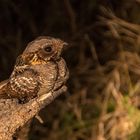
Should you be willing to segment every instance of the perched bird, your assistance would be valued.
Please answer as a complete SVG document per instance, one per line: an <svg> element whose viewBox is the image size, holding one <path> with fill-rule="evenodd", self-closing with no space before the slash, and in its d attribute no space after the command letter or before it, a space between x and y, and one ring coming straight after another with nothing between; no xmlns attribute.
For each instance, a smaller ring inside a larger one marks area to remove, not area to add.
<svg viewBox="0 0 140 140"><path fill-rule="evenodd" d="M54 91L60 88L64 85L67 80L69 76L69 72L65 62L63 58L61 56L62 49L68 44L63 41L59 39L50 37L48 37L42 36L44 37L40 37L29 43L23 53L17 58L16 63L14 67L14 69L10 77L0 88L0 98L16 98L20 100L18 101L25 102L26 102L33 98L42 94L47 93L50 91Z"/></svg>

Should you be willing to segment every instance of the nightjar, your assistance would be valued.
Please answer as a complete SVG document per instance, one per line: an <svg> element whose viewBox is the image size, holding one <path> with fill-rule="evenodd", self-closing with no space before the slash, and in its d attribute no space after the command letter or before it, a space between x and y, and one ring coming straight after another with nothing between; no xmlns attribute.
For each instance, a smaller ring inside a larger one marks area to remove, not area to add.
<svg viewBox="0 0 140 140"><path fill-rule="evenodd" d="M16 98L23 102L26 102L33 98L42 94L47 93L50 91L54 91L60 88L64 85L67 80L69 76L69 72L64 59L61 56L62 51L65 46L67 46L67 43L59 39L45 36L41 37L40 37L29 43L23 53L17 58L16 63L14 67L14 69L10 77L2 87L0 87L0 98Z"/></svg>

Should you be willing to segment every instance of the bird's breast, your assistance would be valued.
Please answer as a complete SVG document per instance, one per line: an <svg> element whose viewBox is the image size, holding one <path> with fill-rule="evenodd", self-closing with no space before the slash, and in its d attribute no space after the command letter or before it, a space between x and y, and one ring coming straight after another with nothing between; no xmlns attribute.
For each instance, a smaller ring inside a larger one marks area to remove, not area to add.
<svg viewBox="0 0 140 140"><path fill-rule="evenodd" d="M40 94L45 92L46 93L53 89L53 88L58 76L58 69L57 64L56 64L52 62L49 62L45 64L41 64L32 66L32 70L33 69L39 74L38 78L38 82L39 81L41 86L40 91L39 95Z"/></svg>

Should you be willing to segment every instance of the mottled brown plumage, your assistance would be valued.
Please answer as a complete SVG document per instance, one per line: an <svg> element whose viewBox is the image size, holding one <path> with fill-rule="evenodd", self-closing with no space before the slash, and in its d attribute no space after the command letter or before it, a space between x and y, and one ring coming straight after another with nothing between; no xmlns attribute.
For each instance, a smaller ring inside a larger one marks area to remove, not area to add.
<svg viewBox="0 0 140 140"><path fill-rule="evenodd" d="M52 91L55 90L59 89L62 85L64 85L69 76L69 73L66 64L64 60L61 56L62 49L68 44L59 39L48 37L40 37L28 44L26 48L22 54L18 57L13 71L10 77L6 83L0 89L0 98L16 98L24 102L29 100L44 93L47 93L52 90Z"/></svg>

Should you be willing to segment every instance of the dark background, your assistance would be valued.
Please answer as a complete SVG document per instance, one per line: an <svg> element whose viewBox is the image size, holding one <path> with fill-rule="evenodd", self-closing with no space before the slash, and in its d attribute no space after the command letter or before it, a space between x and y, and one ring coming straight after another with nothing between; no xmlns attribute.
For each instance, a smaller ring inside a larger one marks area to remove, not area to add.
<svg viewBox="0 0 140 140"><path fill-rule="evenodd" d="M110 133L106 137L106 134L101 135L101 133L98 129L99 121L102 113L103 105L103 100L107 95L103 93L104 87L109 82L108 73L114 69L114 65L108 68L108 62L113 61L111 60L119 61L120 57L120 51L125 50L139 54L139 43L136 44L140 32L139 28L140 18L140 0L1 0L0 3L0 81L7 79L12 71L16 58L25 48L28 43L39 36L45 35L60 38L69 43L69 48L64 53L64 57L70 70L70 78L68 82L68 93L61 96L51 104L41 111L40 115L45 123L41 124L34 118L29 136L31 140L95 140L99 140L99 136L106 138ZM126 93L129 89L125 88L125 84L121 82L122 86L121 90ZM109 112L114 110L109 105ZM139 81L134 77L134 82Z"/></svg>

